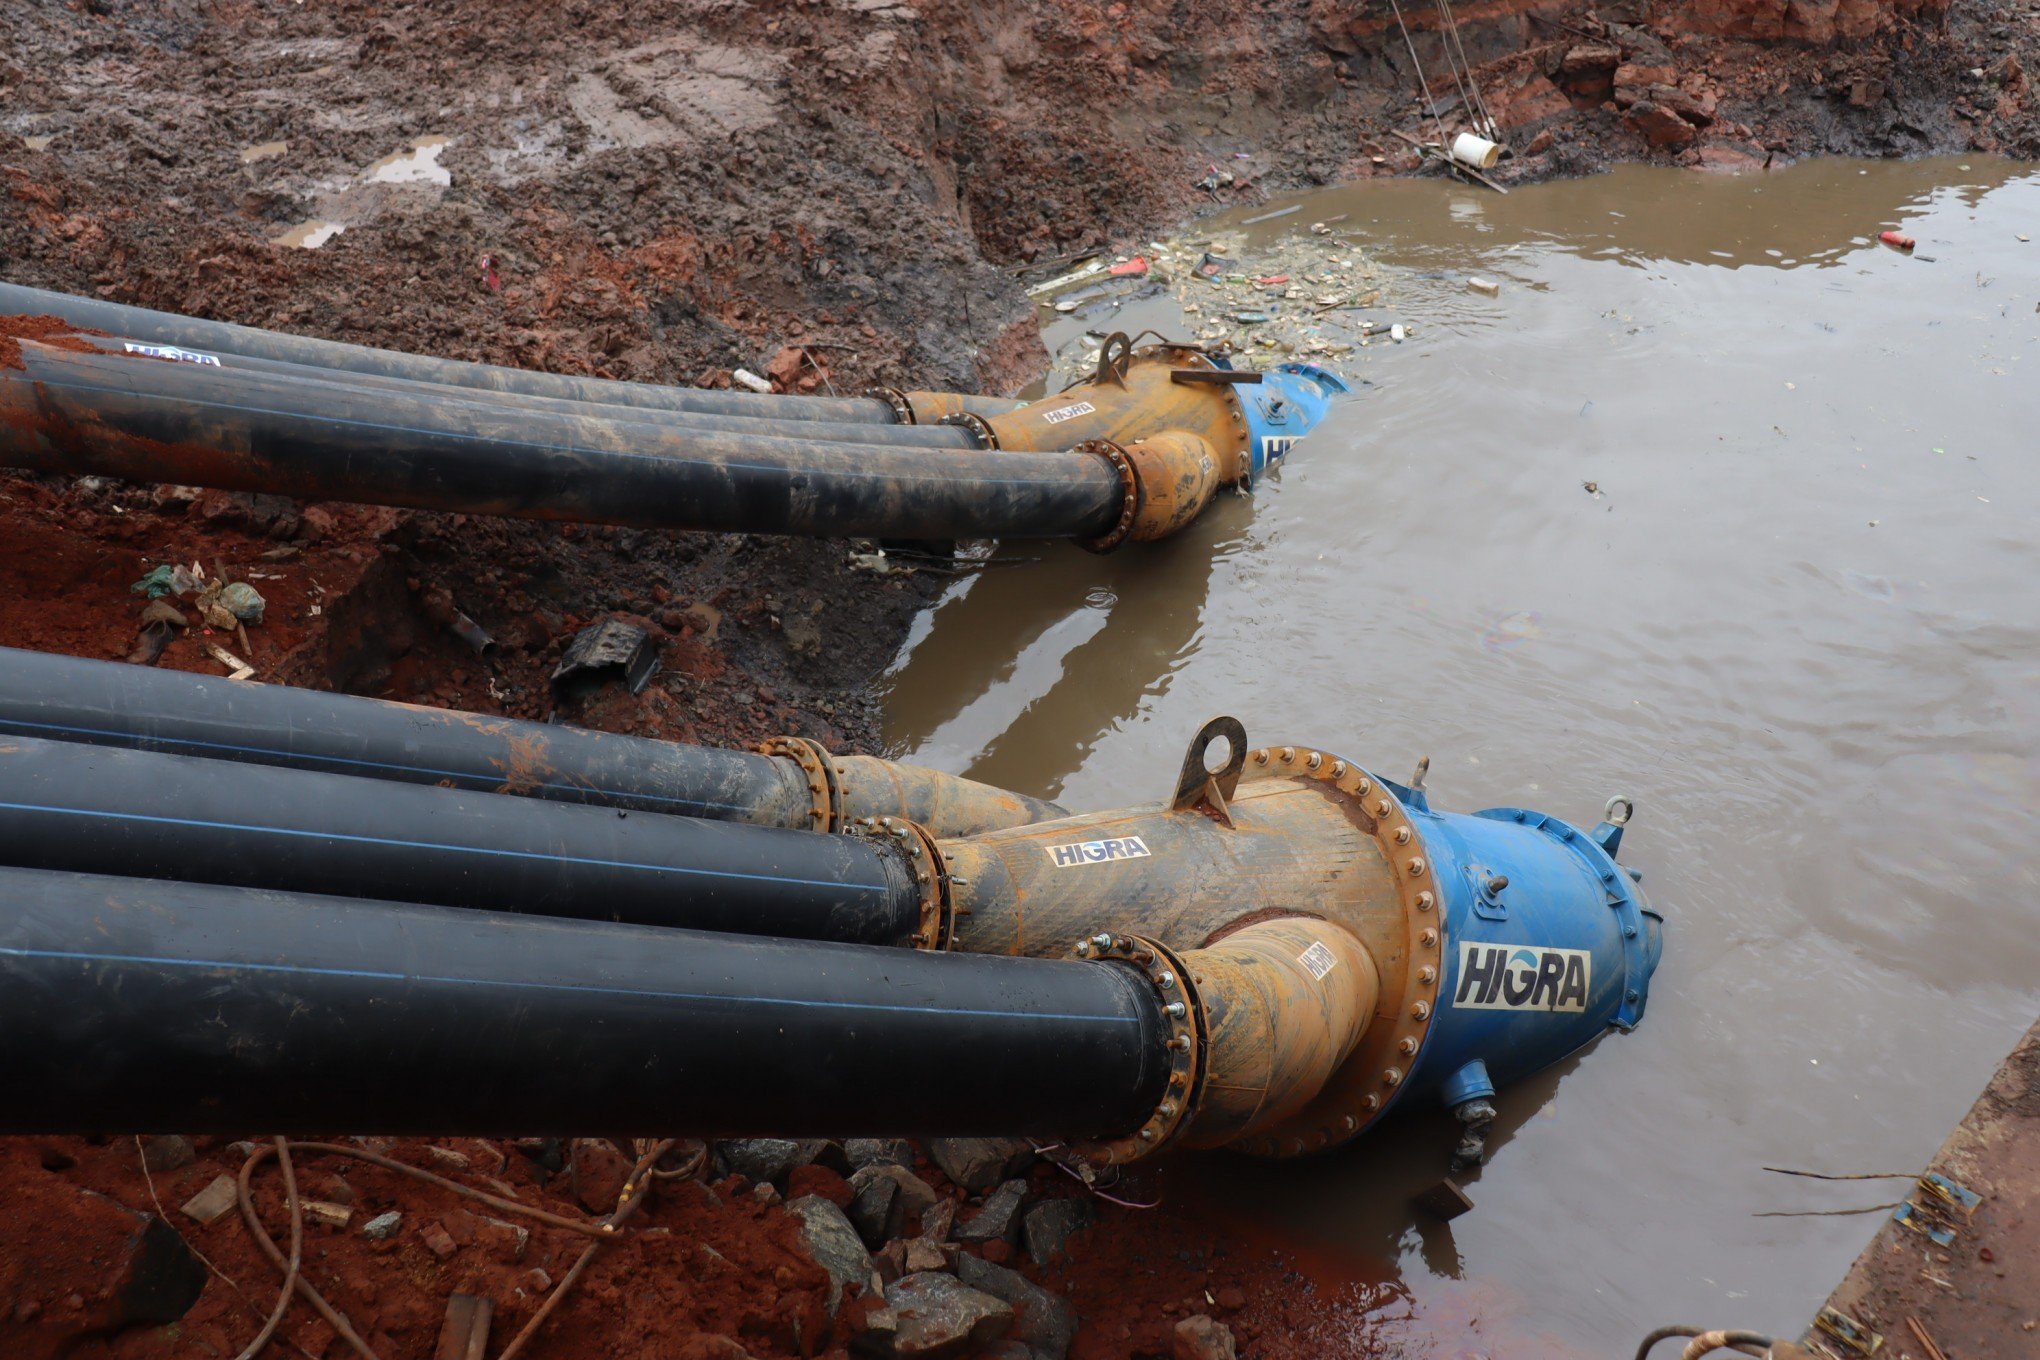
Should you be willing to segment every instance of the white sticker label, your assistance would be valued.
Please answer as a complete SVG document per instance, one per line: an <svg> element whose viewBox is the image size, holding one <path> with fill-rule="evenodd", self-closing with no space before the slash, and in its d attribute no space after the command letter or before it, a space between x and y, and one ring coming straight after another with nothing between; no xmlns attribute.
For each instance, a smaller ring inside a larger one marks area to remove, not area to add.
<svg viewBox="0 0 2040 1360"><path fill-rule="evenodd" d="M1057 868L1075 867L1112 861L1150 857L1150 852L1140 837L1125 837L1062 844L1044 847Z"/></svg>
<svg viewBox="0 0 2040 1360"><path fill-rule="evenodd" d="M183 349L173 346L128 342L124 342L124 352L149 357L216 367L222 366L220 359L213 355Z"/></svg>
<svg viewBox="0 0 2040 1360"><path fill-rule="evenodd" d="M1271 466L1282 461L1288 451L1297 441L1300 436L1282 435L1284 436L1264 436L1261 442L1264 462Z"/></svg>
<svg viewBox="0 0 2040 1360"><path fill-rule="evenodd" d="M1058 424L1078 416L1094 413L1096 409L1094 405L1086 400L1043 413L1043 420L1051 425Z"/></svg>
<svg viewBox="0 0 2040 1360"><path fill-rule="evenodd" d="M1321 980L1336 966L1337 960L1332 951L1322 941L1314 942L1297 958L1309 970L1315 980Z"/></svg>
<svg viewBox="0 0 2040 1360"><path fill-rule="evenodd" d="M1592 954L1583 950L1469 942L1459 944L1459 968L1451 1004L1458 1008L1573 1013L1584 1012L1591 988Z"/></svg>

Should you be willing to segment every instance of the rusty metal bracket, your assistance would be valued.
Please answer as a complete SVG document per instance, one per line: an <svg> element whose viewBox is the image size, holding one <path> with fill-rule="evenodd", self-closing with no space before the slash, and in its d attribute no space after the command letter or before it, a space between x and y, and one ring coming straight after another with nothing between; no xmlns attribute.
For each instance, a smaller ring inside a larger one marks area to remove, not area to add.
<svg viewBox="0 0 2040 1360"><path fill-rule="evenodd" d="M1217 385L1253 385L1263 383L1264 377L1263 372L1220 369L1177 369L1171 371L1170 380L1174 383L1186 385L1200 384Z"/></svg>
<svg viewBox="0 0 2040 1360"><path fill-rule="evenodd" d="M808 816L813 831L831 832L841 829L843 818L843 798L838 771L831 753L818 742L803 737L779 736L762 741L755 748L760 754L792 760L804 774L813 804Z"/></svg>
<svg viewBox="0 0 2040 1360"><path fill-rule="evenodd" d="M902 390L886 386L876 386L866 390L864 395L868 398L884 401L892 410L899 425L913 425L917 423L911 404Z"/></svg>
<svg viewBox="0 0 2040 1360"><path fill-rule="evenodd" d="M1077 942L1072 951L1076 958L1130 968L1155 989L1171 1032L1166 1046L1169 1071L1165 1092L1152 1113L1133 1133L1120 1138L1074 1144L1065 1155L1067 1165L1089 1184L1100 1168L1121 1165L1153 1154L1165 1146L1183 1129L1202 1094L1207 1036L1204 1029L1202 1006L1194 992L1190 974L1176 954L1157 941L1135 935L1100 933Z"/></svg>
<svg viewBox="0 0 2040 1360"><path fill-rule="evenodd" d="M1124 332L1114 332L1105 339L1101 346L1094 381L1100 385L1108 383L1124 388L1125 378L1133 356L1133 342Z"/></svg>
<svg viewBox="0 0 2040 1360"><path fill-rule="evenodd" d="M1229 804L1246 764L1247 743L1243 724L1234 717L1222 715L1207 722L1191 741L1181 768L1171 806L1176 811L1199 810L1230 829L1233 825ZM1214 771L1207 762L1210 746L1222 738L1227 744L1227 757L1223 766Z"/></svg>

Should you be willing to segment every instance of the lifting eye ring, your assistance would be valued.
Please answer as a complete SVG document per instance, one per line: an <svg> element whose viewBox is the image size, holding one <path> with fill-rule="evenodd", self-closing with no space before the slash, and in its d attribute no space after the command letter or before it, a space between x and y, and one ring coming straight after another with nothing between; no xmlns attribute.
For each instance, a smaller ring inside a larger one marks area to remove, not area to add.
<svg viewBox="0 0 2040 1360"><path fill-rule="evenodd" d="M1610 798L1605 805L1603 818L1612 825L1623 826L1630 820L1634 812L1634 800L1619 794Z"/></svg>

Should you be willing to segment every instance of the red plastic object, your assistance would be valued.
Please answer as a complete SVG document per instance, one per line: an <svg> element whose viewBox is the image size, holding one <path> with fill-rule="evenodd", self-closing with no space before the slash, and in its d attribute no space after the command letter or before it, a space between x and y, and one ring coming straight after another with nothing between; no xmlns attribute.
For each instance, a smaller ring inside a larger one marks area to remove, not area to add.
<svg viewBox="0 0 2040 1360"><path fill-rule="evenodd" d="M1914 238L1896 230L1884 230L1879 235L1879 240L1886 245L1905 252L1911 252L1915 247L1916 243Z"/></svg>
<svg viewBox="0 0 2040 1360"><path fill-rule="evenodd" d="M1287 274L1277 274L1259 277L1253 281L1258 285L1271 286L1289 283L1291 276Z"/></svg>
<svg viewBox="0 0 2040 1360"><path fill-rule="evenodd" d="M1132 259L1110 266L1108 273L1113 277L1146 276L1150 266L1144 256L1137 256Z"/></svg>

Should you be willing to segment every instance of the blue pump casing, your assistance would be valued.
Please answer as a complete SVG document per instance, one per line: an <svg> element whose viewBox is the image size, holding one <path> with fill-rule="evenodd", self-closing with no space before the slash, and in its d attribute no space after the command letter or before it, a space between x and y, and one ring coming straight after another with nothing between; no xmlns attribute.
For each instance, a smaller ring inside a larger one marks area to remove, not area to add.
<svg viewBox="0 0 2040 1360"><path fill-rule="evenodd" d="M1502 807L1468 815L1432 812L1423 793L1392 785L1416 824L1437 873L1448 953L1434 1021L1399 1098L1439 1096L1448 1104L1483 1097L1566 1057L1611 1027L1627 1031L1640 1021L1662 946L1662 920L1615 858L1623 827L1606 821L1587 832L1547 814Z"/></svg>
<svg viewBox="0 0 2040 1360"><path fill-rule="evenodd" d="M1330 408L1333 396L1351 391L1349 385L1335 373L1315 365L1295 361L1264 372L1260 383L1239 385L1235 390L1241 402L1251 441L1248 487L1266 471L1279 466L1291 446L1323 420Z"/></svg>

